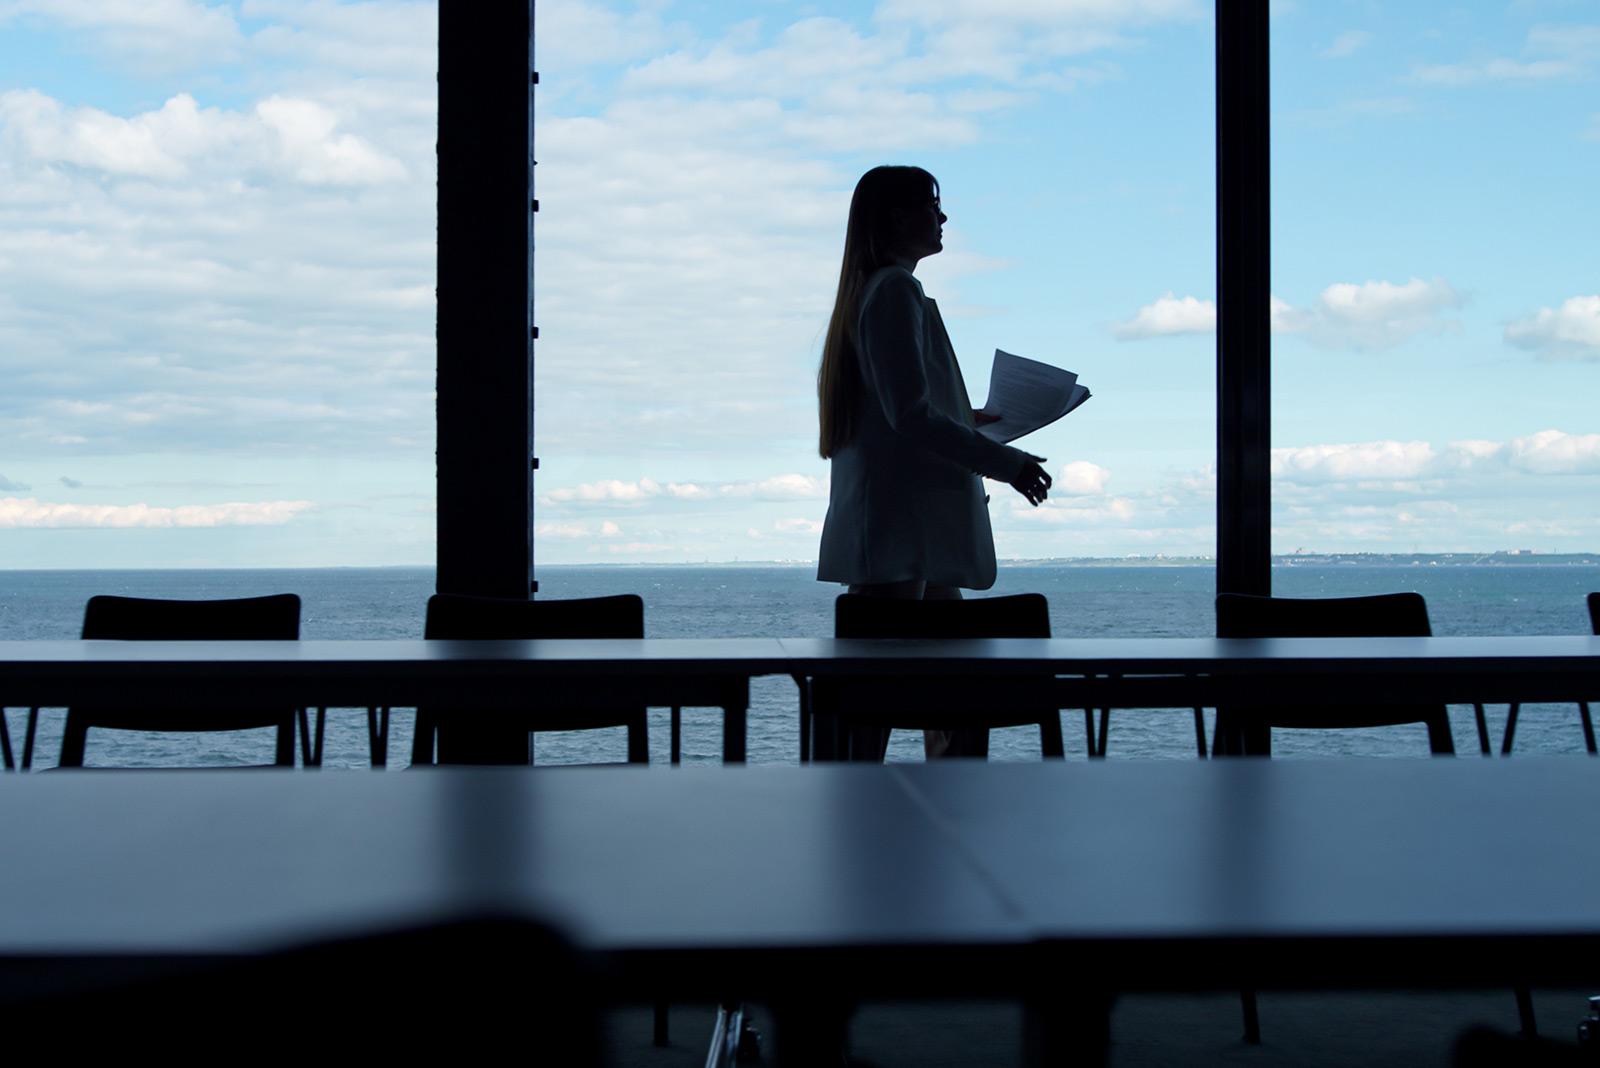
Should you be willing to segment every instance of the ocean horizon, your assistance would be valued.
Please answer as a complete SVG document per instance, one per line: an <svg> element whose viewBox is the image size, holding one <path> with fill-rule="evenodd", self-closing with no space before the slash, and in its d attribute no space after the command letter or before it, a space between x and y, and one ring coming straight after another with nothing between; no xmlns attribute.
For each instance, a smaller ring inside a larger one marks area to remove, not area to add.
<svg viewBox="0 0 1600 1068"><path fill-rule="evenodd" d="M301 596L303 638L382 639L420 637L426 599L433 591L433 566L307 568L37 569L0 571L0 640L73 638L79 634L84 603L94 594L213 599L293 591ZM1584 595L1600 588L1600 556L1507 553L1486 560L1429 566L1426 560L1455 554L1368 554L1313 561L1292 557L1273 568L1274 592L1282 596L1325 597L1414 590L1426 597L1436 635L1589 633ZM540 596L556 598L638 593L646 600L646 634L655 637L786 637L830 635L837 585L817 582L806 562L737 562L722 564L539 564ZM991 595L1039 591L1050 601L1053 633L1065 637L1198 636L1213 633L1214 567L1194 561L1003 563ZM270 732L189 736L98 731L91 735L88 762L107 765L236 764L269 760ZM1193 759L1192 714L1187 709L1115 711L1110 732L1110 759ZM1360 731L1279 731L1274 751L1284 756L1426 756L1427 746L1421 726ZM751 764L796 763L796 687L787 677L752 681L748 749ZM1518 727L1517 752L1583 753L1575 705L1525 705ZM617 730L540 734L535 744L539 763L589 763L624 759L623 733ZM325 756L328 767L365 767L368 760L364 710L330 710ZM720 759L720 715L714 710L685 710L684 762L709 763ZM994 732L992 760L1038 760L1037 731L1017 728ZM35 766L55 764L62 712L47 710L42 716ZM1478 746L1470 706L1451 706L1457 752L1475 755ZM411 715L395 712L389 751L392 767L404 767L409 753ZM651 710L652 762L667 763L667 712ZM1069 760L1084 758L1082 713L1063 713ZM890 760L921 760L921 738L902 730L891 741ZM1497 748L1507 709L1501 704L1488 709L1492 738ZM19 741L24 710L9 708L12 736Z"/></svg>

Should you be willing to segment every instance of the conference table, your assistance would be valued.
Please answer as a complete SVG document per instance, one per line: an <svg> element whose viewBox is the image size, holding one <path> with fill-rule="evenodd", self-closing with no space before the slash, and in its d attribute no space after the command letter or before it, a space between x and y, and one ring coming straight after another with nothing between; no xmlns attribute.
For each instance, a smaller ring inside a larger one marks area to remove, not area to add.
<svg viewBox="0 0 1600 1068"><path fill-rule="evenodd" d="M1430 701L1449 703L1577 701L1600 696L1600 636L1550 636L1362 638L1102 638L923 640L765 638L452 641L448 640L175 642L67 641L0 641L0 703L13 707L103 704L201 708L224 700L235 707L464 706L486 715L539 703L576 710L588 705L711 706L723 709L723 760L744 761L750 678L786 674L799 684L802 757L809 753L808 681L843 675L869 686L877 677L888 695L981 701L999 678L1047 680L1061 709L1280 705L1286 698L1307 703Z"/></svg>
<svg viewBox="0 0 1600 1068"><path fill-rule="evenodd" d="M1523 757L1513 761L1387 760L1266 760L784 767L440 769L404 773L80 772L0 778L0 977L19 969L260 953L307 942L487 914L532 916L556 922L600 968L611 1000L802 1001L819 989L844 998L1006 997L1025 1002L1046 1029L1073 997L1100 991L1575 984L1592 981L1600 942L1600 851L1592 842L1600 779L1587 759Z"/></svg>
<svg viewBox="0 0 1600 1068"><path fill-rule="evenodd" d="M607 969L612 996L803 1001L818 985L846 997L1001 996L1028 1002L1046 1034L1063 991L1353 985L1505 985L1588 981L1600 934L1600 852L1587 847L1600 781L1585 760L1517 761L1237 761L900 767L483 770L439 769L403 775L97 772L0 778L0 960L249 954L317 938L507 910L554 919ZM1600 692L1600 638L1553 638L836 640L800 639L0 643L0 701L9 706L458 706L486 716L543 701L561 705L715 705L724 708L724 761L742 763L750 678L786 674L801 684L830 675L883 684L887 696L978 700L1006 678L1046 684L1061 707L1156 707L1362 700L1543 701L1588 699Z"/></svg>

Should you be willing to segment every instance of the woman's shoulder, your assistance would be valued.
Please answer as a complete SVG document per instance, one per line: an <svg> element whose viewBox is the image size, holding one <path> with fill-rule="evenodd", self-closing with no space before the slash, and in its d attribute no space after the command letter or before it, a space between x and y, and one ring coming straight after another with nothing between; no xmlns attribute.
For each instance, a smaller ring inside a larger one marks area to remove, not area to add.
<svg viewBox="0 0 1600 1068"><path fill-rule="evenodd" d="M877 294L903 293L914 293L919 299L925 295L919 282L911 271L897 264L892 264L880 268L869 277L863 290L862 301L863 307Z"/></svg>

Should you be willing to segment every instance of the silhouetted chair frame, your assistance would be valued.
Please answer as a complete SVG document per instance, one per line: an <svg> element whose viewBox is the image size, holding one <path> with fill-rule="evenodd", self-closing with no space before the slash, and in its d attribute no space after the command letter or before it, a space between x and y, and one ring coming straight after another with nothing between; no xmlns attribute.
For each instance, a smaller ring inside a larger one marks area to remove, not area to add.
<svg viewBox="0 0 1600 1068"><path fill-rule="evenodd" d="M1296 599L1226 593L1216 596L1218 637L1243 638L1290 637L1421 637L1432 636L1425 598L1415 592L1340 598ZM1285 696L1285 708L1219 708L1213 753L1252 756L1271 756L1271 728L1353 729L1419 723L1427 728L1431 754L1438 756L1454 755L1455 751L1446 705L1425 703L1292 707L1293 694ZM1246 1042L1261 1041L1255 990L1244 990L1242 996ZM1521 985L1514 990L1524 1033L1536 1033L1530 993ZM1481 744L1487 754L1487 733L1481 704L1476 707ZM1232 719L1233 732L1228 732L1224 721Z"/></svg>
<svg viewBox="0 0 1600 1068"><path fill-rule="evenodd" d="M1295 637L1407 637L1432 636L1425 599L1415 592L1339 598L1295 599L1224 593L1216 598L1218 637L1230 638ZM1220 755L1271 755L1270 728L1363 728L1420 723L1426 727L1433 755L1453 755L1455 751L1446 705L1423 703L1293 707L1294 694L1286 694L1283 707L1255 708L1218 708L1218 734L1212 749ZM1243 744L1242 754L1235 753L1223 721L1229 720Z"/></svg>
<svg viewBox="0 0 1600 1068"><path fill-rule="evenodd" d="M259 597L211 600L171 600L102 595L92 597L86 605L82 633L83 639L144 640L297 640L302 602L296 594L281 594ZM59 767L83 767L89 729L100 728L146 731L213 732L265 728L276 729L273 766L294 767L297 720L303 723L303 708L261 709L230 707L227 695L220 695L217 710L123 709L75 706L68 709L64 726ZM38 711L31 708L24 748L24 767L30 766Z"/></svg>
<svg viewBox="0 0 1600 1068"><path fill-rule="evenodd" d="M1581 727L1587 753L1591 755L1597 755L1596 737L1589 702L1578 701ZM1515 732L1520 712L1520 703L1510 703L1500 751L1503 756L1511 754ZM1592 633L1600 636L1600 592L1590 592L1586 598Z"/></svg>
<svg viewBox="0 0 1600 1068"><path fill-rule="evenodd" d="M819 677L812 681L811 696L814 730L832 732L833 750L838 758L849 759L852 728L944 730L983 729L1038 725L1043 756L1057 759L1065 757L1059 710L1050 679L975 677L970 680L939 679L936 683L904 676ZM835 636L841 638L959 639L966 638L1042 638L1051 636L1047 601L1041 593L957 600L911 601L846 594L838 596L835 607Z"/></svg>
<svg viewBox="0 0 1600 1068"><path fill-rule="evenodd" d="M526 764L534 761L533 732L553 730L581 730L620 727L627 729L627 762L649 763L648 727L644 707L573 711L530 692L527 711L472 721L471 695L463 695L458 711L432 706L418 708L411 761L414 767L448 763L505 763L501 756L516 746L507 737L527 734ZM634 594L592 598L523 600L436 594L428 600L425 635L428 639L486 640L491 639L638 639L644 637L644 606L641 598Z"/></svg>

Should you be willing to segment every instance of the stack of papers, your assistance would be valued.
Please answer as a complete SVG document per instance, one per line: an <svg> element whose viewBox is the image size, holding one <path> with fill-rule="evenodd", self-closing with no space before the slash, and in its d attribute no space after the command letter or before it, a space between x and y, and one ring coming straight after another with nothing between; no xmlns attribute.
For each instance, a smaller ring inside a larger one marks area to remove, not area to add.
<svg viewBox="0 0 1600 1068"><path fill-rule="evenodd" d="M1008 443L1058 420L1086 401L1091 395L1087 388L1077 383L1076 373L996 349L991 373L989 397L980 411L1000 418L977 428L981 434L1002 443Z"/></svg>

